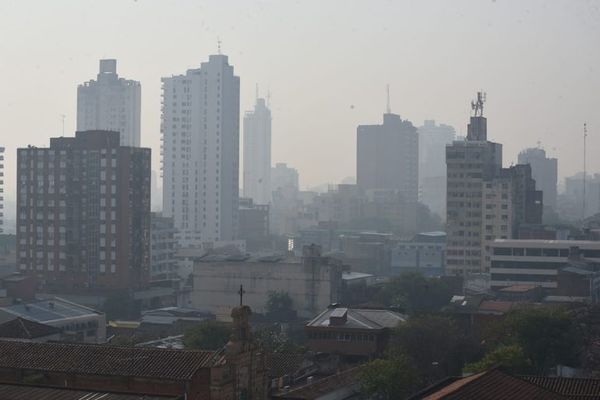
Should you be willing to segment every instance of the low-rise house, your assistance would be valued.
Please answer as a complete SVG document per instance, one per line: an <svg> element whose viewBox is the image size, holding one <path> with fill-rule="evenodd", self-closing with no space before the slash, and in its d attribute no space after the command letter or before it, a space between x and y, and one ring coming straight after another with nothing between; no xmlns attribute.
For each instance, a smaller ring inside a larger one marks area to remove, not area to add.
<svg viewBox="0 0 600 400"><path fill-rule="evenodd" d="M0 313L9 319L22 318L31 321L59 328L64 336L73 341L91 343L104 343L106 340L106 319L105 314L90 308L58 298L43 300L39 300L23 303L14 304L9 306L0 307Z"/></svg>
<svg viewBox="0 0 600 400"><path fill-rule="evenodd" d="M61 339L61 329L48 325L18 317L0 324L0 340L10 340L33 341L39 342L58 341Z"/></svg>
<svg viewBox="0 0 600 400"><path fill-rule="evenodd" d="M386 310L354 309L336 306L332 306L319 314L304 327L308 340L307 345L312 351L337 354L353 358L372 358L382 354L389 338L390 330L407 320L405 316L396 312Z"/></svg>

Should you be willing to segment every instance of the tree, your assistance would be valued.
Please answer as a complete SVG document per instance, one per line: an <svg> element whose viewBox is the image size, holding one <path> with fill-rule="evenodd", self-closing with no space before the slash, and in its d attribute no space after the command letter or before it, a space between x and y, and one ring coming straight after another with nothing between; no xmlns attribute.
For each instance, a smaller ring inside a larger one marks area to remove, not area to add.
<svg viewBox="0 0 600 400"><path fill-rule="evenodd" d="M293 301L287 292L281 291L269 291L266 305L267 317L271 319L281 320L285 320L294 319L295 315L295 312L293 308Z"/></svg>
<svg viewBox="0 0 600 400"><path fill-rule="evenodd" d="M228 342L231 332L231 328L229 324L212 320L207 320L201 322L197 325L188 329L184 333L183 341L185 349L217 350L221 348Z"/></svg>
<svg viewBox="0 0 600 400"><path fill-rule="evenodd" d="M582 339L573 319L565 310L554 308L529 308L515 311L509 314L505 321L505 333L504 342L514 341L522 347L524 354L530 361L534 370L542 372L558 364L577 365L579 353L582 343Z"/></svg>
<svg viewBox="0 0 600 400"><path fill-rule="evenodd" d="M464 367L464 371L474 373L482 372L496 366L501 366L507 369L512 373L521 374L529 373L531 369L531 362L525 355L523 349L517 344L510 345L501 345L489 352L479 361L468 364Z"/></svg>
<svg viewBox="0 0 600 400"><path fill-rule="evenodd" d="M399 399L406 398L417 389L420 382L418 371L413 367L410 359L404 355L399 354L394 357L389 359L380 359L369 362L362 367L359 377L362 392L373 398L388 399Z"/></svg>
<svg viewBox="0 0 600 400"><path fill-rule="evenodd" d="M438 278L428 278L417 272L406 272L386 283L378 295L377 300L389 306L396 307L405 312L411 315L435 312L439 311L443 306L447 305L451 297L451 290L443 281Z"/></svg>
<svg viewBox="0 0 600 400"><path fill-rule="evenodd" d="M472 355L479 351L479 346L476 341L462 333L451 318L439 316L419 316L410 319L395 329L390 341L389 352L391 356L395 354L404 354L411 359L424 382L433 382L445 376L460 374L465 361L472 359Z"/></svg>

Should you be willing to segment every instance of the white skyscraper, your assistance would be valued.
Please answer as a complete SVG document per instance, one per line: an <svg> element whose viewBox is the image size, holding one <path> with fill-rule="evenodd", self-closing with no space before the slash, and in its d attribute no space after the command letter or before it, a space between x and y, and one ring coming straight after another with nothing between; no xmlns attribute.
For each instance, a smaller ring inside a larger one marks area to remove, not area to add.
<svg viewBox="0 0 600 400"><path fill-rule="evenodd" d="M173 217L181 243L198 244L234 240L236 236L238 217L239 187L239 92L239 77L235 76L233 66L229 65L227 55L210 55L209 61L201 64L200 68L188 70L185 74L162 79L162 123L161 127L163 144L163 215Z"/></svg>
<svg viewBox="0 0 600 400"><path fill-rule="evenodd" d="M255 204L270 204L271 198L271 113L264 99L258 97L253 111L246 112L244 119L244 162L243 189L244 197L252 198Z"/></svg>
<svg viewBox="0 0 600 400"><path fill-rule="evenodd" d="M91 80L78 86L77 111L77 131L96 130L107 130L120 132L120 146L140 147L141 88L139 81L127 80L119 77L116 71L117 60L112 59L100 60L100 69L96 80Z"/></svg>

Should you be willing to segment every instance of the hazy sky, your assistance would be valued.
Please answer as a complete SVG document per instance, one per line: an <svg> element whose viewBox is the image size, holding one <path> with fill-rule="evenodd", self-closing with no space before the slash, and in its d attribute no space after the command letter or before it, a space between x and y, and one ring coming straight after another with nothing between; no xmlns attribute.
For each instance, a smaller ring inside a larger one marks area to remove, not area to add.
<svg viewBox="0 0 600 400"><path fill-rule="evenodd" d="M559 175L568 176L582 168L582 124L589 122L588 170L600 172L600 157L596 156L600 140L600 0L526 1L515 0L365 1L274 1L60 0L46 1L0 0L0 146L7 146L6 163L7 198L11 199L14 186L16 147L28 145L49 146L49 137L61 135L61 113L66 115L66 135L72 135L76 124L76 84L96 77L99 58L117 58L119 75L142 82L142 146L152 146L154 169L159 163L160 78L195 68L217 50L217 37L241 81L241 109L251 109L257 82L263 94L270 88L273 113L273 162L285 162L299 169L302 188L355 175L356 126L361 123L380 123L385 106L385 84L391 85L392 110L419 126L425 118L453 125L460 132L465 132L470 110L469 103L479 88L489 93L486 111L490 139L504 144L504 163L509 166L521 149L541 142L551 156L559 157Z"/></svg>

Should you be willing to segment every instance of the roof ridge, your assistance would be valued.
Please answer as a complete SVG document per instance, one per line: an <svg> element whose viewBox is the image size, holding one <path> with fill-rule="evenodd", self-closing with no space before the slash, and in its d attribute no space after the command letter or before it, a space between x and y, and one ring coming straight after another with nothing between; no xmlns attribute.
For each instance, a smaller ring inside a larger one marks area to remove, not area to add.
<svg viewBox="0 0 600 400"><path fill-rule="evenodd" d="M31 338L32 338L32 335L28 328L25 326L24 319L20 317L17 318L19 323L25 332L28 337Z"/></svg>

